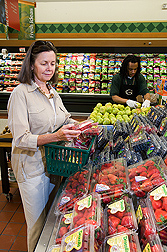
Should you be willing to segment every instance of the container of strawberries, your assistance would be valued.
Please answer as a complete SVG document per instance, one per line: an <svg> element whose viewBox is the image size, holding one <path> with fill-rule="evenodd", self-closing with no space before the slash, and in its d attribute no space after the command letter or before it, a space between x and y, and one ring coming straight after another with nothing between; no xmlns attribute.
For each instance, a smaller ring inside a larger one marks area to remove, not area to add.
<svg viewBox="0 0 167 252"><path fill-rule="evenodd" d="M155 224L150 208L147 203L147 200L143 198L140 198L138 201L138 207L136 213L136 215L138 226L139 239L144 241L145 239L146 241L148 237L152 236L157 233Z"/></svg>
<svg viewBox="0 0 167 252"><path fill-rule="evenodd" d="M127 196L123 196L122 199L119 199L114 202L110 203L106 206L104 211L105 221L105 234L106 236L111 235L118 233L127 232L130 230L133 231L137 231L138 227L134 209L132 200Z"/></svg>
<svg viewBox="0 0 167 252"><path fill-rule="evenodd" d="M61 212L65 212L73 209L74 205L74 204L78 199L82 197L88 193L90 179L91 173L91 165L89 164L84 167L84 168L67 178L65 182L61 193L58 199L58 203L56 209L55 208L55 213L57 213L57 211Z"/></svg>
<svg viewBox="0 0 167 252"><path fill-rule="evenodd" d="M101 222L102 212L100 204L100 195L96 193L92 193L85 196L76 202L74 206L73 213L73 217L71 225L71 229L72 229L84 224L88 224L98 226L102 225L101 224Z"/></svg>
<svg viewBox="0 0 167 252"><path fill-rule="evenodd" d="M144 239L143 237L140 241L140 244L142 251L159 252L164 252L164 250L161 242L159 237L157 233L152 235L151 235Z"/></svg>
<svg viewBox="0 0 167 252"><path fill-rule="evenodd" d="M125 193L129 192L129 180L127 171L127 167L126 160L122 158L121 158L106 162L96 165L98 166L94 166L94 169L92 173L91 182L91 192L96 192L100 194L103 202L105 204L109 203L112 199L118 198Z"/></svg>
<svg viewBox="0 0 167 252"><path fill-rule="evenodd" d="M65 213L59 214L59 215L57 219L58 224L56 225L58 225L57 230L55 237L55 244L61 244L62 239L63 235L64 235L68 232L70 231L70 227L72 222L72 219L73 211L70 211Z"/></svg>
<svg viewBox="0 0 167 252"><path fill-rule="evenodd" d="M167 183L162 183L162 184L153 189L147 196L147 200L148 208L149 206L152 213L153 218L154 218L157 231L159 231L166 228L167 226Z"/></svg>
<svg viewBox="0 0 167 252"><path fill-rule="evenodd" d="M107 236L105 239L104 243L104 247L103 252L119 251L123 252L127 251L128 252L141 252L141 250L137 233L128 231L130 232L117 234L115 235Z"/></svg>
<svg viewBox="0 0 167 252"><path fill-rule="evenodd" d="M161 184L166 181L167 168L162 158L158 156L155 156L151 158L138 163L128 166L128 174L130 182L130 190L138 197L143 197L147 196L147 193L157 186Z"/></svg>
<svg viewBox="0 0 167 252"><path fill-rule="evenodd" d="M61 245L61 251L68 252L66 251L76 252L80 251L81 252L97 252L101 251L102 245L104 239L103 234L101 231L100 227L96 227L92 225L82 225L77 228L73 229L70 231L65 235L63 237Z"/></svg>

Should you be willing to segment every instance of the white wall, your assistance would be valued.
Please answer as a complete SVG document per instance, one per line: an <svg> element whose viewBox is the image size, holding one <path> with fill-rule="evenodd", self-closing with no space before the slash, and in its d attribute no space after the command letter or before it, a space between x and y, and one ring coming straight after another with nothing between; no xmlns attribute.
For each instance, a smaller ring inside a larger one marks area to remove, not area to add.
<svg viewBox="0 0 167 252"><path fill-rule="evenodd" d="M110 22L142 22L146 21L150 22L161 21L167 21L167 10L162 10L162 4L167 3L167 0L112 0L108 1L70 1L42 2L37 2L36 4L35 15L36 23L66 23L87 22L85 23L94 22L103 22L101 23Z"/></svg>

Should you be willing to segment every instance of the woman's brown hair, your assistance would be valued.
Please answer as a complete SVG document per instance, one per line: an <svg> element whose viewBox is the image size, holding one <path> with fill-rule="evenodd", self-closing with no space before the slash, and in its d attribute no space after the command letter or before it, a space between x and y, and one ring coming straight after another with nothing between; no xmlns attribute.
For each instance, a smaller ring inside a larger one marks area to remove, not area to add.
<svg viewBox="0 0 167 252"><path fill-rule="evenodd" d="M32 43L27 52L25 57L20 71L17 80L22 83L26 83L31 84L31 80L35 79L32 71L32 68L39 53L47 51L54 51L55 55L57 54L57 51L55 47L52 42L46 41L40 41L40 40L33 43ZM55 72L50 81L52 83L56 83L57 81L57 69L55 66Z"/></svg>

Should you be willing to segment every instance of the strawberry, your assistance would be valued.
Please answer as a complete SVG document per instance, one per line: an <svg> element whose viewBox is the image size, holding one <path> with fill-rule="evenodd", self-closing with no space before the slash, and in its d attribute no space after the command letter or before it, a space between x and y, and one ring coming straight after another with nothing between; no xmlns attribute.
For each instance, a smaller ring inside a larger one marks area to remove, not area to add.
<svg viewBox="0 0 167 252"><path fill-rule="evenodd" d="M148 178L152 176L152 174L156 173L160 173L160 171L156 168L157 169L150 170L148 173Z"/></svg>
<svg viewBox="0 0 167 252"><path fill-rule="evenodd" d="M152 206L154 210L158 209L162 207L162 201L160 200L153 200L152 202Z"/></svg>
<svg viewBox="0 0 167 252"><path fill-rule="evenodd" d="M117 233L117 229L115 227L109 226L108 227L108 233L109 235L116 234Z"/></svg>
<svg viewBox="0 0 167 252"><path fill-rule="evenodd" d="M78 227L79 226L85 223L85 218L84 217L80 218L76 223Z"/></svg>
<svg viewBox="0 0 167 252"><path fill-rule="evenodd" d="M124 212L122 212L119 211L115 213L114 216L120 218L118 219L122 219L124 215L125 210Z"/></svg>
<svg viewBox="0 0 167 252"><path fill-rule="evenodd" d="M149 221L150 220L146 220L144 221L145 223L143 232L146 239L147 238L148 238L149 235L151 235L155 234L156 231L154 230Z"/></svg>
<svg viewBox="0 0 167 252"><path fill-rule="evenodd" d="M119 233L124 232L126 232L130 230L124 226L120 225L118 225L117 230Z"/></svg>
<svg viewBox="0 0 167 252"><path fill-rule="evenodd" d="M162 223L166 220L167 220L167 212L161 209L156 209L154 213L155 215L156 221Z"/></svg>
<svg viewBox="0 0 167 252"><path fill-rule="evenodd" d="M129 245L130 247L130 251L137 252L137 247L136 243L132 242L131 241Z"/></svg>
<svg viewBox="0 0 167 252"><path fill-rule="evenodd" d="M154 186L159 186L157 185L163 184L161 183L165 181L161 176L160 178L156 178L151 181Z"/></svg>
<svg viewBox="0 0 167 252"><path fill-rule="evenodd" d="M152 180L156 178L156 179L161 178L161 174L159 173L154 173L154 175L153 173L149 179Z"/></svg>
<svg viewBox="0 0 167 252"><path fill-rule="evenodd" d="M122 218L121 225L126 227L130 229L133 228L133 220L132 216L125 216Z"/></svg>
<svg viewBox="0 0 167 252"><path fill-rule="evenodd" d="M108 224L115 228L117 227L120 222L120 219L114 216L109 216L108 220Z"/></svg>
<svg viewBox="0 0 167 252"><path fill-rule="evenodd" d="M148 207L143 207L142 210L143 216L148 219L149 217L150 219L150 215L149 212Z"/></svg>
<svg viewBox="0 0 167 252"><path fill-rule="evenodd" d="M153 187L152 182L149 180L147 180L143 182L140 186L141 190L147 192L149 192Z"/></svg>
<svg viewBox="0 0 167 252"><path fill-rule="evenodd" d="M164 251L161 245L159 244L155 244L155 245L151 247L151 252L160 252Z"/></svg>
<svg viewBox="0 0 167 252"><path fill-rule="evenodd" d="M162 206L162 210L163 208L166 212L167 210L167 197L163 197L162 200L163 201Z"/></svg>
<svg viewBox="0 0 167 252"><path fill-rule="evenodd" d="M68 232L67 228L65 227L61 227L59 231L59 236L61 237Z"/></svg>
<svg viewBox="0 0 167 252"><path fill-rule="evenodd" d="M139 176L147 177L147 172L143 172L139 174L141 175Z"/></svg>

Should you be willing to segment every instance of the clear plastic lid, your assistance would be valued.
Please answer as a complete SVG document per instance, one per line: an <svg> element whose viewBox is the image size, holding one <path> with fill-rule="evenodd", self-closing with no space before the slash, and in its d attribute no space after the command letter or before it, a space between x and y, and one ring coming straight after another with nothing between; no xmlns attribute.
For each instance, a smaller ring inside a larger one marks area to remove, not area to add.
<svg viewBox="0 0 167 252"><path fill-rule="evenodd" d="M85 196L76 202L74 206L73 213L73 217L71 225L71 229L79 226L85 224L89 224L97 226L100 226L101 224L101 216L100 195L96 193L92 193Z"/></svg>
<svg viewBox="0 0 167 252"><path fill-rule="evenodd" d="M63 187L62 192L59 197L57 206L55 210L55 213L59 212L57 211L64 212L68 211L72 209L73 209L74 203L80 198L87 194L88 192L89 185L90 181L91 170L91 166L90 164L86 166L87 168L88 169L83 169L79 171L72 175L68 178L66 180Z"/></svg>
<svg viewBox="0 0 167 252"><path fill-rule="evenodd" d="M91 251L89 252L96 252L101 251L101 249L103 241L103 235L100 228L99 227L95 228L95 226L91 225L83 225L79 227L74 229L73 229L69 232L63 237L61 247L61 251L65 252L69 251L73 252L77 251L76 252L80 251L85 252Z"/></svg>
<svg viewBox="0 0 167 252"><path fill-rule="evenodd" d="M114 198L118 198L125 193L129 191L129 180L127 170L126 160L124 158L121 158L105 162L97 165L94 168L91 179L91 187L90 191L92 192L96 192L100 194L102 198L108 196Z"/></svg>
<svg viewBox="0 0 167 252"><path fill-rule="evenodd" d="M128 251L129 252L141 252L141 250L137 233L133 232L126 232L128 233L116 234L118 235L109 236L105 238L103 252L119 251L124 252Z"/></svg>
<svg viewBox="0 0 167 252"><path fill-rule="evenodd" d="M151 212L155 222L156 228L159 231L167 227L167 183L162 183L162 184L153 189L152 191L148 193L147 198L147 203L150 208Z"/></svg>
<svg viewBox="0 0 167 252"><path fill-rule="evenodd" d="M155 156L151 158L143 161L130 166L128 166L128 174L130 182L130 190L134 193L139 197L143 197L147 195L147 193L157 186L166 181L166 170L167 168L162 158L158 156Z"/></svg>
<svg viewBox="0 0 167 252"><path fill-rule="evenodd" d="M123 196L123 198L111 203L107 205L104 212L105 220L105 226L106 236L111 235L118 233L125 233L129 231L129 230L133 231L137 231L138 227L134 209L132 200L127 196Z"/></svg>
<svg viewBox="0 0 167 252"><path fill-rule="evenodd" d="M164 252L164 250L162 246L162 244L159 237L157 233L152 235L151 235L146 238L147 239L142 239L140 240L140 244L142 251L147 251Z"/></svg>
<svg viewBox="0 0 167 252"><path fill-rule="evenodd" d="M68 232L70 231L70 227L72 222L72 219L73 211L68 211L70 212L62 213L58 216L58 217L56 221L56 228L57 226L56 231L57 229L54 242L56 244L61 244L62 239L63 235L64 235Z"/></svg>

